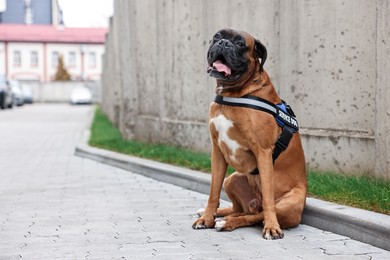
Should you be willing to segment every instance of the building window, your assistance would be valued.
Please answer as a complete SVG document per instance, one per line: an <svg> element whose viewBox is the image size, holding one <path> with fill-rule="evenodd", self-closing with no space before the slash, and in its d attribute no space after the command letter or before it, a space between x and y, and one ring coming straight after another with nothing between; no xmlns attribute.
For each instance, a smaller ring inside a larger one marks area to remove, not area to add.
<svg viewBox="0 0 390 260"><path fill-rule="evenodd" d="M69 52L68 61L68 66L71 67L75 67L76 65L76 53L74 52Z"/></svg>
<svg viewBox="0 0 390 260"><path fill-rule="evenodd" d="M19 51L14 51L13 54L13 63L14 67L21 67L22 63L21 65L21 52Z"/></svg>
<svg viewBox="0 0 390 260"><path fill-rule="evenodd" d="M58 61L59 55L57 51L53 51L55 52L52 52L52 57L51 64L52 62L52 67L57 67L58 63Z"/></svg>
<svg viewBox="0 0 390 260"><path fill-rule="evenodd" d="M96 53L94 52L90 52L89 55L89 67L91 68L95 68L96 66Z"/></svg>
<svg viewBox="0 0 390 260"><path fill-rule="evenodd" d="M31 65L31 67L38 67L39 63L38 58L38 52L36 51L31 51L30 61Z"/></svg>

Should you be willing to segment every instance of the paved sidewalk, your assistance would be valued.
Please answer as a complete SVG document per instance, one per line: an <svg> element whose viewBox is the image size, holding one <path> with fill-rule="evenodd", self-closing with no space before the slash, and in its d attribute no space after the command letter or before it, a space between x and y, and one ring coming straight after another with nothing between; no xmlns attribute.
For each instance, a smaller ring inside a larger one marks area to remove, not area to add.
<svg viewBox="0 0 390 260"><path fill-rule="evenodd" d="M11 110L0 111L0 259L180 259L381 259L390 259L390 252L338 235L320 230L304 225L285 231L285 238L281 240L267 241L261 238L261 227L244 228L231 232L217 232L213 230L193 230L191 226L196 217L194 212L206 203L206 195L154 180L126 171L90 160L74 156L74 150L87 126L92 107L85 106L51 105L35 104Z"/></svg>

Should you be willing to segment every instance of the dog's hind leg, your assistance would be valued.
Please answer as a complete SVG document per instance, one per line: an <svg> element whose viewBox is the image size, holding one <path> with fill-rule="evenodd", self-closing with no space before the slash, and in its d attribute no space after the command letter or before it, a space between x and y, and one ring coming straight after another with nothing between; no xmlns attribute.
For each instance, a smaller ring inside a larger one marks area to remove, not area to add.
<svg viewBox="0 0 390 260"><path fill-rule="evenodd" d="M248 182L248 179L246 175L241 173L235 172L227 178L224 183L224 188L228 196L232 203L232 206L227 208L219 208L217 211L217 216L222 217L233 215L237 216L240 215L252 213L258 213L256 212L252 212L253 210L251 207L253 201L255 201L256 194L253 191Z"/></svg>
<svg viewBox="0 0 390 260"><path fill-rule="evenodd" d="M262 223L264 220L264 214L265 213L262 212L255 214L250 214L238 215L240 216L234 215L228 216L221 220L217 221L215 226L218 231L231 231L237 228L255 225L255 224Z"/></svg>
<svg viewBox="0 0 390 260"><path fill-rule="evenodd" d="M236 172L231 175L225 179L224 184L224 188L229 198L232 203L231 207L222 208L218 208L215 217L224 217L232 215L236 216L249 214L252 213L256 213L259 211L254 211L253 206L255 203L256 205L259 203L257 199L255 199L255 194L249 185L248 180L246 175ZM200 216L202 216L205 210L203 207L196 212Z"/></svg>
<svg viewBox="0 0 390 260"><path fill-rule="evenodd" d="M234 211L233 207L227 207L225 208L218 208L217 210L216 217L224 217L230 215L234 213ZM199 215L197 216L201 217L204 214L205 210L205 208L201 208L195 212Z"/></svg>
<svg viewBox="0 0 390 260"><path fill-rule="evenodd" d="M301 216L304 208L305 202L305 192L298 188L295 188L276 201L275 207L276 213L277 218L281 228L287 228L295 226L299 224L301 220ZM256 214L246 214L248 215L233 217L235 216L228 216L221 220L217 222L215 226L218 231L230 231L240 227L251 226L255 224L262 223L264 220L264 211ZM270 239L281 238L284 237L277 234L272 234L264 233L264 239Z"/></svg>

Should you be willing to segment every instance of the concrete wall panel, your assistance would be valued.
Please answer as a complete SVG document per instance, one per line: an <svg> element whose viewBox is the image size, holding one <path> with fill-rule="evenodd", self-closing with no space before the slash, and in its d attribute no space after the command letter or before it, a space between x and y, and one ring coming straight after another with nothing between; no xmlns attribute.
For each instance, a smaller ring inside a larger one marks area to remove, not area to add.
<svg viewBox="0 0 390 260"><path fill-rule="evenodd" d="M320 1L307 2L299 7L299 25L300 35L298 53L298 67L290 72L292 77L298 78L297 85L291 86L291 93L295 99L306 106L306 112L301 121L303 126L308 127L313 125L317 128L357 131L373 134L374 118L369 116L375 112L375 83L374 79L376 71L375 62L375 38L376 8L375 3L364 1Z"/></svg>
<svg viewBox="0 0 390 260"><path fill-rule="evenodd" d="M360 0L330 1L215 0L211 1L173 0L116 0L115 13L108 38L103 83L103 109L120 128L126 138L135 138L147 141L168 143L208 152L210 148L207 117L208 107L214 96L215 81L206 75L206 53L213 34L221 28L230 27L248 32L264 43L268 50L268 57L265 67L281 97L291 104L299 119L307 161L310 168L360 174L365 173L390 178L390 169L387 152L390 148L390 141L387 133L390 121L388 72L389 66L389 5L386 0L370 1Z"/></svg>

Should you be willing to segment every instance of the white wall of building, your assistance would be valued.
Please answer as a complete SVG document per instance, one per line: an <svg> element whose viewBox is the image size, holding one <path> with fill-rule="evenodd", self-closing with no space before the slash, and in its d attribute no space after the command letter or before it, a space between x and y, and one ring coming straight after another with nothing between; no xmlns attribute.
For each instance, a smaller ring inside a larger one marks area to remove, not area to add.
<svg viewBox="0 0 390 260"><path fill-rule="evenodd" d="M13 79L20 79L36 81L44 81L43 74L44 76L43 55L44 51L41 43L7 43L7 57L6 61L8 76L8 78ZM32 52L35 52L37 55L37 61L36 65L31 64L31 60ZM16 63L15 58L16 53L20 53L20 63Z"/></svg>
<svg viewBox="0 0 390 260"><path fill-rule="evenodd" d="M89 45L85 45L84 58L84 71L85 69L84 78L86 80L100 80L102 71L102 59L105 49L104 45L94 44L87 44Z"/></svg>
<svg viewBox="0 0 390 260"><path fill-rule="evenodd" d="M104 53L104 44L98 44L46 43L14 42L0 42L0 74L7 74L8 78L13 79L33 81L44 82L48 82L53 80L57 69L57 59L53 60L53 53L62 54L64 58L64 63L73 80L100 80L102 68L102 56ZM15 56L20 54L20 63L15 63ZM33 60L36 54L37 57L35 65Z"/></svg>

